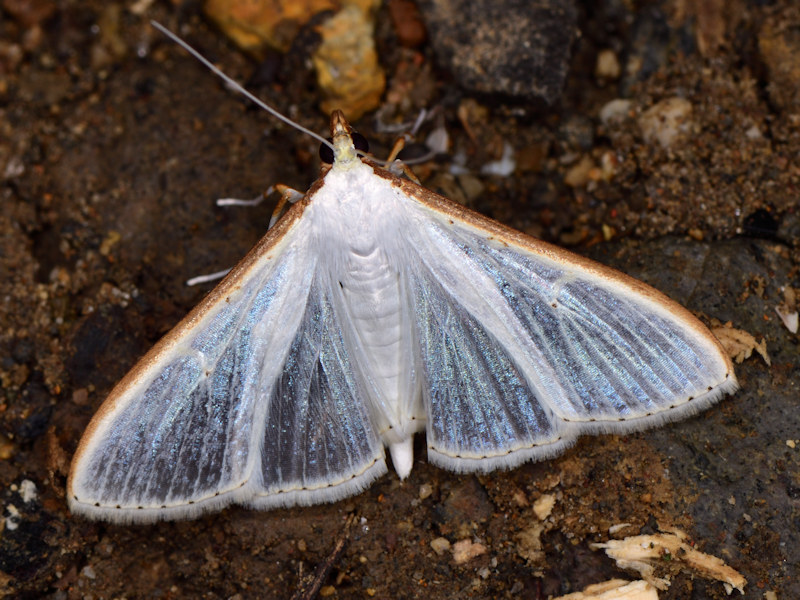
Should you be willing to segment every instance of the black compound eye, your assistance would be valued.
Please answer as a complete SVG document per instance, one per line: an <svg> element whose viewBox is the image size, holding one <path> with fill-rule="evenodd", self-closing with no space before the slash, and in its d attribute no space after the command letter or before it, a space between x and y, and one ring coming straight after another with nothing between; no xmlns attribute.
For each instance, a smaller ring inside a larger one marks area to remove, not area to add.
<svg viewBox="0 0 800 600"><path fill-rule="evenodd" d="M319 156L321 160L325 164L333 164L334 159L334 155L333 150L329 145L321 143L319 149ZM332 138L328 136L327 140L332 143Z"/></svg>
<svg viewBox="0 0 800 600"><path fill-rule="evenodd" d="M369 144L367 139L362 135L357 132L353 132L351 136L356 150L360 151L364 153L369 153Z"/></svg>

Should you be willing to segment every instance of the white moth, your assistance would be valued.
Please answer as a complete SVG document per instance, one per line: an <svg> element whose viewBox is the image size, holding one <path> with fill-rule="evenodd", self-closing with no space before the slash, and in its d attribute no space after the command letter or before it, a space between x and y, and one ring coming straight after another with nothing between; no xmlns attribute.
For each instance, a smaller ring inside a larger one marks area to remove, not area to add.
<svg viewBox="0 0 800 600"><path fill-rule="evenodd" d="M69 506L74 513L124 523L186 518L236 503L260 509L334 501L359 492L387 471L384 445L400 478L412 471L414 432L426 431L428 460L454 472L484 472L557 455L583 434L640 430L697 413L738 387L731 362L714 336L687 310L654 289L619 272L523 234L454 203L357 155L347 122L338 110L331 118L335 162L238 265L184 320L160 341L113 390L88 427L74 457L68 482Z"/></svg>

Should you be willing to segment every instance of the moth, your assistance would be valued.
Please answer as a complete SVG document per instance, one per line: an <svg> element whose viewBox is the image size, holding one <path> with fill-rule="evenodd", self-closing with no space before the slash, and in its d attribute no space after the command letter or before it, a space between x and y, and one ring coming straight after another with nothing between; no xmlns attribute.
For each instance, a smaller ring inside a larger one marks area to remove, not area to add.
<svg viewBox="0 0 800 600"><path fill-rule="evenodd" d="M425 431L428 461L456 472L486 472L556 456L585 434L641 430L695 414L738 388L732 363L714 336L686 309L653 288L612 269L506 227L399 176L357 152L349 125L339 110L331 116L333 164L323 166L321 177L225 278L117 384L90 423L75 453L68 480L68 502L73 513L121 523L187 518L236 503L259 509L334 501L358 493L387 472L386 446L397 475L404 479L413 468L413 434Z"/></svg>

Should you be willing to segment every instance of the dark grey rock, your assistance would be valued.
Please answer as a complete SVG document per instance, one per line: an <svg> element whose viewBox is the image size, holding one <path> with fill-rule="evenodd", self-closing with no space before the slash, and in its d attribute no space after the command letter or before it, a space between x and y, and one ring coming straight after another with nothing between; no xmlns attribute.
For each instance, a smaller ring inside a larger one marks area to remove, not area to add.
<svg viewBox="0 0 800 600"><path fill-rule="evenodd" d="M540 100L552 106L561 94L569 66L570 48L577 32L576 24L577 10L572 1L524 0L419 0L419 5L429 31L432 44L442 68L450 71L461 86L469 90L484 93L499 93L517 97Z"/></svg>
<svg viewBox="0 0 800 600"><path fill-rule="evenodd" d="M678 52L688 56L694 53L696 49L691 27L687 24L673 23L667 14L658 7L649 7L637 13L632 29L620 88L621 95L625 97L629 96L633 85L646 79L665 67L671 56Z"/></svg>

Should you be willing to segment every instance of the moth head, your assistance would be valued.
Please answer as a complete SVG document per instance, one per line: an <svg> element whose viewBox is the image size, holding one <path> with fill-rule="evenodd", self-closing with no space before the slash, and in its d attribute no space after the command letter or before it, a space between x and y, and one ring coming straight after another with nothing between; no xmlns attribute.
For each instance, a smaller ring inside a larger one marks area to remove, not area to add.
<svg viewBox="0 0 800 600"><path fill-rule="evenodd" d="M345 166L358 160L358 152L364 153L368 152L368 143L366 138L353 130L341 110L335 110L331 116L331 136L329 140L333 145L333 149L322 143L320 147L320 159L327 164L335 164L339 166Z"/></svg>

